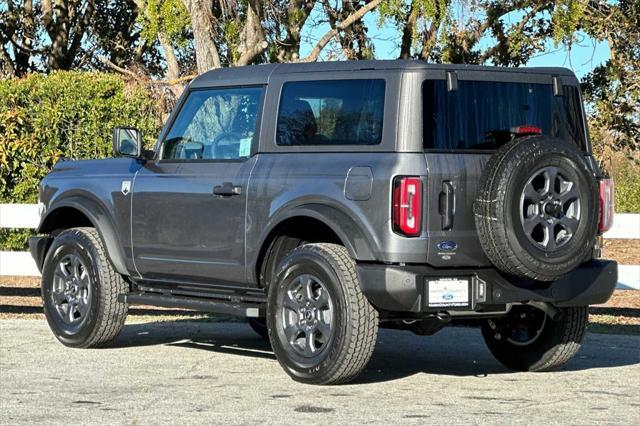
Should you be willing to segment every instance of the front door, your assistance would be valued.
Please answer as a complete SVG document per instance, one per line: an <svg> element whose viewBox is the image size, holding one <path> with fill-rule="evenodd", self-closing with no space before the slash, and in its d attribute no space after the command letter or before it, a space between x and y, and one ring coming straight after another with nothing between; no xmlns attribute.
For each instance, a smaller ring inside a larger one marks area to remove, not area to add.
<svg viewBox="0 0 640 426"><path fill-rule="evenodd" d="M136 175L133 186L132 223L133 258L138 272L143 278L184 282L243 284L245 279L245 251L246 187L255 158L251 156L251 146L257 142L256 127L263 91L262 87L242 87L191 91L161 144L157 160L148 162Z"/></svg>

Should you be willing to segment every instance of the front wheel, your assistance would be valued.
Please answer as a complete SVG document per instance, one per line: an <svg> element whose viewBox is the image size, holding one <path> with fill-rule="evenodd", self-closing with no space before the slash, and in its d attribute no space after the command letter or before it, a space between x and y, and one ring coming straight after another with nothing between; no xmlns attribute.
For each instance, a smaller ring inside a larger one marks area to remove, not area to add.
<svg viewBox="0 0 640 426"><path fill-rule="evenodd" d="M571 359L579 350L584 336L588 319L587 306L563 308L561 320L553 321L542 311L534 307L525 305L521 305L513 307L507 316L497 319L489 319L481 327L483 337L488 347L496 359L508 368L520 371L547 371L559 368Z"/></svg>
<svg viewBox="0 0 640 426"><path fill-rule="evenodd" d="M60 342L67 346L85 348L105 346L111 343L123 327L127 314L127 305L117 301L118 294L128 292L128 285L112 266L98 232L93 228L72 228L61 233L56 237L45 258L41 284L44 313L51 329Z"/></svg>
<svg viewBox="0 0 640 426"><path fill-rule="evenodd" d="M378 314L361 291L355 268L355 264L344 247L333 244L320 243L303 245L290 252L281 263L275 278L269 288L267 314L267 323L271 345L280 364L291 377L298 381L311 384L339 384L353 380L365 367L373 352L377 335Z"/></svg>

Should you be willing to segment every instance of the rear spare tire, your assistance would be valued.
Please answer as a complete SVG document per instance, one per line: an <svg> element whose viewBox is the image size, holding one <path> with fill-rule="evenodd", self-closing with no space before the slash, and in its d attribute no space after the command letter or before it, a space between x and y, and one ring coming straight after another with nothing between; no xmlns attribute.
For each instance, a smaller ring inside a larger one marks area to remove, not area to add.
<svg viewBox="0 0 640 426"><path fill-rule="evenodd" d="M499 269L509 274L544 281L552 281L573 270L590 255L596 237L599 215L597 183L583 158L583 154L571 144L544 136L535 136L515 139L498 150L485 167L474 205L475 222L481 244L489 260Z"/></svg>

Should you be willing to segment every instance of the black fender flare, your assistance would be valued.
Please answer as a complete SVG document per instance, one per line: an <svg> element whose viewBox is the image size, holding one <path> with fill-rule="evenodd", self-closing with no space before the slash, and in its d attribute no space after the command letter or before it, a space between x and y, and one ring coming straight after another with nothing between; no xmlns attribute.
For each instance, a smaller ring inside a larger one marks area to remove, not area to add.
<svg viewBox="0 0 640 426"><path fill-rule="evenodd" d="M125 257L116 228L106 208L98 201L85 196L74 195L57 200L52 203L43 217L37 230L38 233L48 233L54 229L51 222L55 212L62 208L72 208L78 210L87 217L99 234L106 249L108 256L117 272L124 275L129 275L126 265Z"/></svg>
<svg viewBox="0 0 640 426"><path fill-rule="evenodd" d="M366 232L364 224L360 224L350 216L337 208L322 204L308 203L285 209L273 216L269 225L262 234L259 247L262 247L266 242L269 236L278 226L287 220L296 217L307 217L315 219L323 223L331 229L339 238L346 248L352 258L361 261L376 261L379 257L375 248L379 246L372 240L373 232Z"/></svg>

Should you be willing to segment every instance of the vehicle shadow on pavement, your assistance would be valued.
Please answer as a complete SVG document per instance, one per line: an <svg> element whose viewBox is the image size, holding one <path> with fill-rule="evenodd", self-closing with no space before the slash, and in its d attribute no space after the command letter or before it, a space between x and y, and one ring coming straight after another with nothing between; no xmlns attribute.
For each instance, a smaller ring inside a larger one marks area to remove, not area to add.
<svg viewBox="0 0 640 426"><path fill-rule="evenodd" d="M422 373L429 374L479 378L499 374L513 374L513 380L518 380L518 374L506 369L494 359L486 347L477 329L452 327L430 337L417 336L407 331L381 330L373 356L366 369L352 384L384 382L400 379ZM223 321L219 322L183 320L126 325L116 342L115 348L162 345L202 350L231 355L276 360L268 342L251 331L248 325L242 322ZM561 370L566 371L576 371L624 366L637 364L638 342L630 342L623 336L591 335L580 352ZM609 349L603 352L603 344ZM465 346L461 349L462 340Z"/></svg>
<svg viewBox="0 0 640 426"><path fill-rule="evenodd" d="M167 321L148 323L126 324L112 348L119 348L164 345L204 350L228 354L270 359L275 360L275 356L271 350L270 343L252 332L246 323L235 320L221 319L214 322L207 320L189 320ZM228 329L231 324L232 330Z"/></svg>

